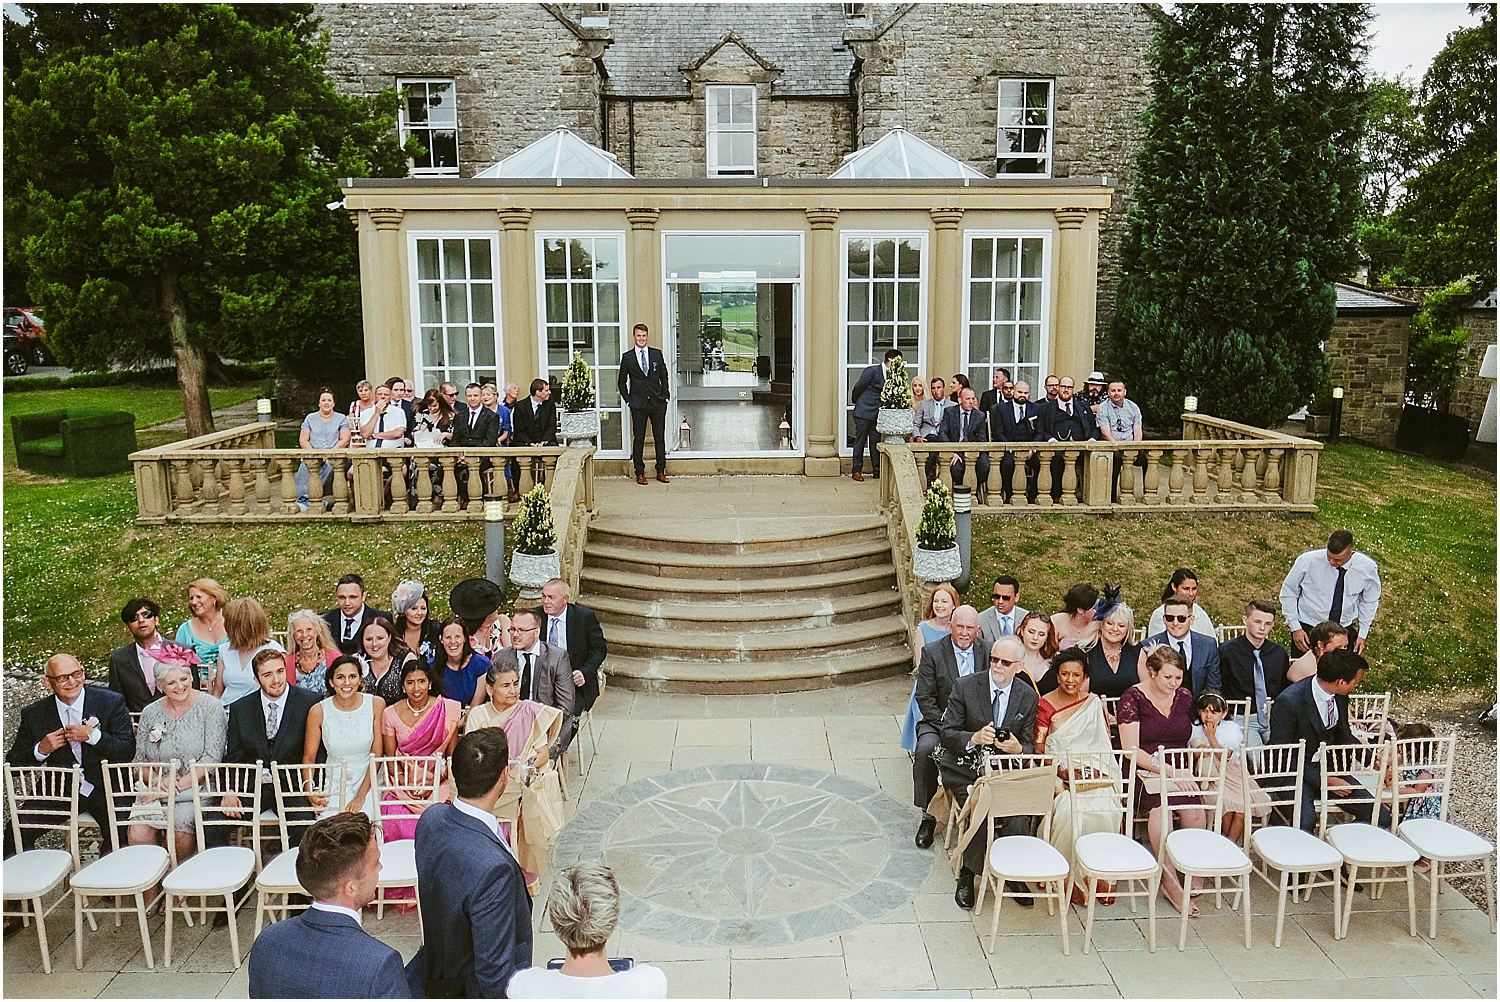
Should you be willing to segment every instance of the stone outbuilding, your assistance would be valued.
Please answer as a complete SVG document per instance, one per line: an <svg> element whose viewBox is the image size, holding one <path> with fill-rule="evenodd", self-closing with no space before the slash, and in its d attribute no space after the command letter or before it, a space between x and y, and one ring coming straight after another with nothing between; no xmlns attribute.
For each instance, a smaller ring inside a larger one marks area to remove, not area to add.
<svg viewBox="0 0 1500 1002"><path fill-rule="evenodd" d="M1333 331L1323 348L1331 366L1329 377L1333 384L1344 388L1342 436L1393 449L1405 398L1406 372L1412 318L1419 308L1415 303L1350 283L1340 282L1336 283L1337 311Z"/></svg>

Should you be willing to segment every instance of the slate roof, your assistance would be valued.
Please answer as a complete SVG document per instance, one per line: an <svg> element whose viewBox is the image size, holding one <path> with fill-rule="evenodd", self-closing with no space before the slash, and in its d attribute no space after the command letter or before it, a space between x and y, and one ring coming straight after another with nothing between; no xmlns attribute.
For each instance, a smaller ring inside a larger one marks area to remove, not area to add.
<svg viewBox="0 0 1500 1002"><path fill-rule="evenodd" d="M842 39L847 24L842 4L729 4L708 3L690 5L610 4L609 28L614 40L604 51L603 60L608 76L606 88L611 95L643 97L687 97L690 92L679 66L695 63L732 31L765 62L782 67L772 92L782 96L847 96L854 57Z"/></svg>
<svg viewBox="0 0 1500 1002"><path fill-rule="evenodd" d="M1351 310L1405 310L1415 313L1418 308L1417 304L1396 297L1378 293L1363 287L1347 283L1336 282L1336 309L1341 312Z"/></svg>

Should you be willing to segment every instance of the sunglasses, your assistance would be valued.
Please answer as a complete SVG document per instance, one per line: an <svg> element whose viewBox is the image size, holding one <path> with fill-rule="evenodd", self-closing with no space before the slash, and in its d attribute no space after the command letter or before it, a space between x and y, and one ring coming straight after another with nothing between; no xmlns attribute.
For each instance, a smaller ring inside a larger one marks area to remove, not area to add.
<svg viewBox="0 0 1500 1002"><path fill-rule="evenodd" d="M1012 598L1011 596L1007 596L997 592L992 593L992 600L1000 600L1004 599L1008 600Z"/></svg>
<svg viewBox="0 0 1500 1002"><path fill-rule="evenodd" d="M1181 623L1190 621L1192 617L1188 615L1184 615L1164 614L1163 619L1167 622Z"/></svg>
<svg viewBox="0 0 1500 1002"><path fill-rule="evenodd" d="M1023 661L1015 660L1009 660L994 656L990 656L989 661L990 665L1000 665L1006 667L1011 667L1023 664Z"/></svg>

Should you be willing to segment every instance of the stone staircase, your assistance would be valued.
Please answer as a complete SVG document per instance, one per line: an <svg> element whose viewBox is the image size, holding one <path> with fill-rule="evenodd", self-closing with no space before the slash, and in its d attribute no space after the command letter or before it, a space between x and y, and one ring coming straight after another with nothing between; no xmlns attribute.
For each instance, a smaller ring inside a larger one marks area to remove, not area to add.
<svg viewBox="0 0 1500 1002"><path fill-rule="evenodd" d="M597 519L590 528L581 583L582 600L597 612L609 642L609 681L634 689L724 693L795 691L858 682L911 670L911 656L883 518L871 515L764 518Z"/></svg>

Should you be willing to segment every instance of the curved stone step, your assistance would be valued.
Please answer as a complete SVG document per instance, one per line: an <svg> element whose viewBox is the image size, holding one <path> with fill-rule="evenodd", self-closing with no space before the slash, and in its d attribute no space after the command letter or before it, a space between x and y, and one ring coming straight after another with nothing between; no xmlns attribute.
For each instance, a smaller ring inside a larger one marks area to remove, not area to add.
<svg viewBox="0 0 1500 1002"><path fill-rule="evenodd" d="M605 667L611 685L617 684L628 689L721 694L796 691L863 682L911 672L912 664L910 652L904 644L828 655L816 661L688 662L610 655Z"/></svg>
<svg viewBox="0 0 1500 1002"><path fill-rule="evenodd" d="M719 580L710 578L664 577L657 574L584 565L581 572L580 594L587 597L603 595L638 599L646 595L663 600L691 601L696 600L724 601L746 598L752 601L764 601L768 598L808 601L896 588L895 571L887 559L884 564L871 564L837 572L800 574L777 577Z"/></svg>
<svg viewBox="0 0 1500 1002"><path fill-rule="evenodd" d="M763 519L740 518L693 523L689 528L681 520L598 518L590 525L589 542L595 544L658 552L729 555L758 553L776 553L802 549L808 546L839 546L878 540L886 546L886 522L881 516L822 516Z"/></svg>
<svg viewBox="0 0 1500 1002"><path fill-rule="evenodd" d="M749 661L809 661L825 657L835 651L850 651L901 642L908 634L904 621L897 615L881 619L805 630L717 632L648 629L618 626L609 631L610 654L670 661L744 662Z"/></svg>
<svg viewBox="0 0 1500 1002"><path fill-rule="evenodd" d="M619 626L662 630L739 631L752 624L763 631L810 629L845 623L861 622L902 613L900 594L891 587L857 594L794 600L770 599L741 602L648 600L599 594L590 597L589 606L609 630Z"/></svg>
<svg viewBox="0 0 1500 1002"><path fill-rule="evenodd" d="M585 548L584 567L651 573L673 578L747 579L783 577L810 568L820 572L846 571L877 564L890 565L890 545L882 538L834 546L819 545L819 541L809 541L796 549L735 554L640 550L632 547L596 544L591 537Z"/></svg>

